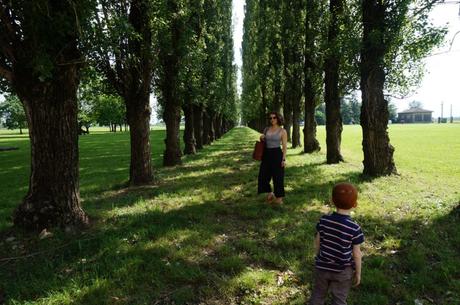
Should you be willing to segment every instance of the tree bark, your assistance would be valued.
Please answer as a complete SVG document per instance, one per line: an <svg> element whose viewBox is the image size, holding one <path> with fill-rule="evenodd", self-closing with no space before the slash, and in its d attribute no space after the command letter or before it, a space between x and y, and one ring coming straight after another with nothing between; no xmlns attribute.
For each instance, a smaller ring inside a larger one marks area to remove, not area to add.
<svg viewBox="0 0 460 305"><path fill-rule="evenodd" d="M320 150L320 146L318 141L316 137L316 128L317 126L315 118L315 114L316 104L317 104L315 90L312 83L310 77L306 73L304 85L305 103L304 126L304 153L310 153L315 152Z"/></svg>
<svg viewBox="0 0 460 305"><path fill-rule="evenodd" d="M364 169L363 174L371 176L378 176L394 174L397 172L393 157L394 149L390 142L387 129L389 114L387 101L385 101L383 92L385 79L385 74L383 65L385 53L386 52L382 34L378 35L376 34L385 32L385 7L376 0L366 0L362 2L363 32L363 46L361 52L361 77L362 105L360 118L363 134Z"/></svg>
<svg viewBox="0 0 460 305"><path fill-rule="evenodd" d="M299 72L294 78L293 81L293 90L292 94L293 98L292 103L293 108L292 109L293 113L292 132L292 147L295 148L301 146L300 137L300 126L299 124L301 112L301 106L300 106L302 91L300 82L301 76L301 71L296 71Z"/></svg>
<svg viewBox="0 0 460 305"><path fill-rule="evenodd" d="M221 115L221 125L220 127L222 137L227 131L226 128L226 121L223 115Z"/></svg>
<svg viewBox="0 0 460 305"><path fill-rule="evenodd" d="M193 110L194 108L192 104L186 102L183 108L184 113L185 117L185 123L184 138L183 136L185 146L184 150L184 154L195 154L196 152L195 143L196 143L194 135L194 115Z"/></svg>
<svg viewBox="0 0 460 305"><path fill-rule="evenodd" d="M130 168L130 177L129 181L131 185L142 185L151 183L153 180L153 171L151 161L150 128L150 119L151 111L149 103L149 91L146 91L141 95L134 96L125 100L127 111L127 118L130 129L130 147L131 151Z"/></svg>
<svg viewBox="0 0 460 305"><path fill-rule="evenodd" d="M304 153L310 153L315 152L320 150L320 146L316 136L316 130L317 124L315 118L315 112L317 104L317 89L315 85L315 80L320 78L320 69L315 62L315 58L313 56L315 48L315 37L313 33L312 24L314 24L314 17L316 5L312 2L308 2L306 7L305 28L304 66L304 96L305 100L304 119Z"/></svg>
<svg viewBox="0 0 460 305"><path fill-rule="evenodd" d="M174 102L173 100L169 100L169 101L165 103L163 118L166 125L166 138L165 140L166 148L164 152L163 163L164 166L173 166L178 165L182 163L181 158L182 154L180 148L180 142L179 138L180 134L180 106L178 102Z"/></svg>
<svg viewBox="0 0 460 305"><path fill-rule="evenodd" d="M194 135L196 143L196 149L202 149L203 147L203 106L201 105L193 105L193 111L194 121L193 119L194 125Z"/></svg>
<svg viewBox="0 0 460 305"><path fill-rule="evenodd" d="M182 164L181 158L182 154L180 147L180 129L181 107L181 102L179 98L178 86L179 70L179 63L181 56L181 39L183 32L183 25L178 18L174 18L170 25L171 47L164 46L160 51L164 73L162 90L164 98L164 112L163 116L166 127L166 137L165 141L166 147L164 154L163 163L164 166L172 166ZM171 12L177 12L179 9L177 3L173 1L166 1Z"/></svg>
<svg viewBox="0 0 460 305"><path fill-rule="evenodd" d="M284 114L284 129L286 130L287 134L287 138L288 142L291 142L291 136L292 116L292 106L291 95L289 92L288 86L285 86L284 97L284 108L283 106Z"/></svg>
<svg viewBox="0 0 460 305"><path fill-rule="evenodd" d="M215 116L214 123L214 127L215 137L216 139L220 139L222 137L221 128L221 116L220 114L216 114Z"/></svg>
<svg viewBox="0 0 460 305"><path fill-rule="evenodd" d="M127 120L130 127L131 161L130 159L130 184L135 185L143 185L153 182L153 172L151 160L150 131L150 117L151 113L150 104L150 85L152 77L153 62L150 45L152 40L152 35L149 22L148 4L142 0L132 0L129 18L129 22L143 39L129 39L129 49L139 61L126 62L126 66L119 78L125 81L118 86L124 89L123 94L127 112Z"/></svg>
<svg viewBox="0 0 460 305"><path fill-rule="evenodd" d="M341 146L342 120L340 110L339 72L339 58L335 51L339 32L339 24L338 19L343 10L342 0L330 0L330 6L331 18L328 31L328 43L329 47L326 59L325 60L325 93L326 115L326 127L327 163L332 164L342 162L343 158L341 154Z"/></svg>
<svg viewBox="0 0 460 305"><path fill-rule="evenodd" d="M133 185L150 184L153 180L153 172L151 160L150 135L150 109L149 100L153 66L152 35L150 20L149 6L146 0L132 0L129 7L120 8L120 12L114 14L128 14L128 21L137 35L128 35L131 37L119 41L118 52L112 53L108 50L100 50L101 62L96 65L104 74L119 95L123 98L127 112L127 122L129 126L131 155L130 164L129 183ZM113 121L110 125L110 132L117 132L117 125L120 125L120 132L123 125ZM102 9L106 18L108 19L107 7L103 4ZM130 54L128 59L126 53Z"/></svg>
<svg viewBox="0 0 460 305"><path fill-rule="evenodd" d="M207 111L205 111L207 110L203 111L203 135L202 133L203 141L203 145L207 145L211 144L211 143L210 132L211 134L210 128L212 124L210 124L210 120L211 120Z"/></svg>
<svg viewBox="0 0 460 305"><path fill-rule="evenodd" d="M209 133L209 135L208 135L210 143L214 142L215 138L214 121L215 117L215 113L209 110L205 112L209 115L208 116L209 120L207 121L209 125L208 131Z"/></svg>
<svg viewBox="0 0 460 305"><path fill-rule="evenodd" d="M273 63L273 68L275 73L273 81L273 99L272 103L273 107L272 111L280 112L282 104L282 80L281 76L282 72L282 52L279 46L281 41L279 38L271 38L272 43L270 52Z"/></svg>
<svg viewBox="0 0 460 305"><path fill-rule="evenodd" d="M73 64L55 67L55 72L51 80L43 82L32 78L33 73L29 71L22 71L19 66L15 71L15 79L13 83L13 87L23 103L27 117L31 149L31 168L28 193L14 212L13 221L16 226L30 230L39 230L56 226L64 228L88 225L88 217L81 208L79 188L79 166L77 104L77 90L79 82L79 67ZM77 52L75 44L72 52ZM62 53L66 56L67 48ZM71 54L69 58L76 58Z"/></svg>
<svg viewBox="0 0 460 305"><path fill-rule="evenodd" d="M274 94L273 101L273 111L280 112L281 110L282 99L281 98L281 85L278 83L276 83L274 84L275 88L273 94ZM276 79L275 81L277 81L279 82L280 81Z"/></svg>

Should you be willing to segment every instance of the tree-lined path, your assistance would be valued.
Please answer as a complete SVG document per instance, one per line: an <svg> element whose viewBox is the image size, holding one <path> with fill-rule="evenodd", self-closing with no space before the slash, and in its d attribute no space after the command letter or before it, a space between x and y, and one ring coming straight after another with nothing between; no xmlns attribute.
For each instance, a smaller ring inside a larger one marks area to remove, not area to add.
<svg viewBox="0 0 460 305"><path fill-rule="evenodd" d="M21 235L14 231L5 231L10 225L10 215L26 186L28 146L27 138L15 135L1 135L0 144L19 146L20 150L0 153L2 193L0 265L0 286L2 295L8 304L304 304L310 293L313 256L312 242L317 219L331 208L327 204L331 186L338 181L351 181L360 188L359 207L354 217L360 221L366 234L365 252L362 287L352 292L350 304L390 304L400 301L410 305L415 298L432 299L438 304L456 304L459 299L459 276L458 245L460 238L458 224L458 170L459 124L447 126L392 126L390 133L400 154L395 155L402 174L370 180L362 180L362 154L359 143L360 131L358 125L344 128L343 150L349 157L349 162L331 166L325 163L325 153L300 154L301 149L289 150L286 174L286 204L278 209L267 207L263 198L255 196L258 163L251 159L251 152L257 133L247 128L236 128L198 154L186 157L183 166L157 169L158 185L126 188L129 147L128 133L95 133L81 138L80 147L82 203L93 222L91 228L80 233L67 234L52 230L54 236L41 240L35 235ZM162 163L162 130L152 130L153 165ZM421 133L431 136L429 144L414 135ZM322 145L325 140L325 131L321 127L317 136Z"/></svg>
<svg viewBox="0 0 460 305"><path fill-rule="evenodd" d="M392 95L406 95L415 89L424 74L422 60L444 41L447 29L431 24L428 13L435 5L449 4L439 0L358 1L338 0L246 1L242 48L241 95L237 89L232 33L232 0L140 0L20 1L0 0L0 93L5 99L0 105L0 122L4 127L21 129L16 133L0 131L0 147L19 149L0 151L0 304L304 304L311 292L313 254L312 241L318 216L331 210L328 200L331 187L339 181L353 182L360 189L359 208L354 216L365 230L363 282L359 289L352 292L349 304L460 304L458 245L460 241L459 222L459 125L389 125ZM258 164L250 159L254 142L266 124L268 111L282 111L290 144L286 172L286 204L274 209L256 195ZM353 112L352 126L343 126L346 109ZM163 121L152 129L152 115ZM317 114L327 127L317 129ZM94 125L109 127L111 132L97 130ZM252 127L233 128L240 123Z"/></svg>

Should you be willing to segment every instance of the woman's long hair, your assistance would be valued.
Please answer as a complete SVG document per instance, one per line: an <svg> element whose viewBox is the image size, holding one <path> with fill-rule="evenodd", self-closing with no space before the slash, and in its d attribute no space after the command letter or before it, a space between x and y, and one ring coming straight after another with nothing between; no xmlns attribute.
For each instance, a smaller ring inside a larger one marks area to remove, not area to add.
<svg viewBox="0 0 460 305"><path fill-rule="evenodd" d="M272 125L270 120L270 116L273 115L275 115L277 119L277 122L279 126L283 126L284 124L284 119L282 115L279 112L273 111L269 113L268 118L268 126L270 126Z"/></svg>

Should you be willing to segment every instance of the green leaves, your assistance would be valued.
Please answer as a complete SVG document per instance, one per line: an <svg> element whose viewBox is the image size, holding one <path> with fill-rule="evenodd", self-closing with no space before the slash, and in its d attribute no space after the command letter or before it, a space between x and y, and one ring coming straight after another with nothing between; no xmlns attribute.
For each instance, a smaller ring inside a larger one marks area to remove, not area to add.
<svg viewBox="0 0 460 305"><path fill-rule="evenodd" d="M4 125L7 129L22 129L27 126L26 115L23 107L18 97L13 94L11 94L5 97L7 98L0 104L0 123Z"/></svg>
<svg viewBox="0 0 460 305"><path fill-rule="evenodd" d="M2 10L6 17L2 19L0 44L10 47L2 50L3 56L13 62L22 61L21 69L27 69L41 82L47 81L52 78L58 66L63 65L75 64L82 61L78 47L83 29L94 4L92 0L72 1L60 1L38 0L36 1L14 1L2 2Z"/></svg>

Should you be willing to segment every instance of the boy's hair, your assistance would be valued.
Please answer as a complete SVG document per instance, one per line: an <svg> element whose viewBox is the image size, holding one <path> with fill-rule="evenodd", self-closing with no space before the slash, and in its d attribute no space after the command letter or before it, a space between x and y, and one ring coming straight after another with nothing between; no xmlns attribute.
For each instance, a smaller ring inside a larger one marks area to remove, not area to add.
<svg viewBox="0 0 460 305"><path fill-rule="evenodd" d="M347 183L343 182L344 183L339 183L335 185L332 191L332 201L336 207L341 209L348 210L356 206L357 202L357 189L351 183Z"/></svg>

